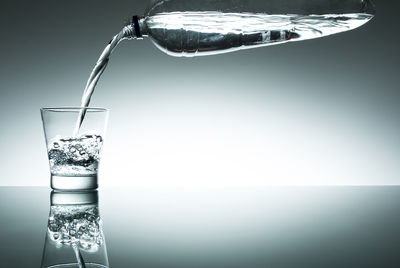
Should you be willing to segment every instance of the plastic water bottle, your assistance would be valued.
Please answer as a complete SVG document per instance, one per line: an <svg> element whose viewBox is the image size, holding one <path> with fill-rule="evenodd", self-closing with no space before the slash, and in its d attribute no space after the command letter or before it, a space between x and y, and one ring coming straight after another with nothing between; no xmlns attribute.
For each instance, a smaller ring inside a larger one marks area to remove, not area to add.
<svg viewBox="0 0 400 268"><path fill-rule="evenodd" d="M354 29L368 22L374 15L374 6L371 0L156 0L151 2L143 17L133 16L132 22L115 35L103 51L95 65L88 79L81 101L81 107L87 107L99 79L107 66L111 54L120 41L127 39L140 39L144 36L148 36L159 49L170 55L190 57L200 55L211 55L258 47L316 38ZM78 136L80 127L84 119L86 109L81 109L73 134L74 139Z"/></svg>
<svg viewBox="0 0 400 268"><path fill-rule="evenodd" d="M140 38L147 35L159 49L172 56L183 56L188 57L202 55L210 55L257 47L316 38L354 29L369 21L374 15L374 4L369 0L227 0L223 1L207 0L202 1L196 0L153 0L142 18L134 16L130 25L131 29L124 38Z"/></svg>

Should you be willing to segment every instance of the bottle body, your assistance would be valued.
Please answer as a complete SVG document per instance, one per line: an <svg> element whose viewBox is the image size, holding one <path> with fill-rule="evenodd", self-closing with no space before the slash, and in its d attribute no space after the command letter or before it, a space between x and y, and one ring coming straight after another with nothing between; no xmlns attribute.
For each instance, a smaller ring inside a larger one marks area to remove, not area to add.
<svg viewBox="0 0 400 268"><path fill-rule="evenodd" d="M249 0L205 1L183 0L171 0L167 1L154 1L147 11L144 18L139 22L141 33L150 37L156 46L166 53L173 56L191 56L219 54L238 50L283 43L291 41L297 41L320 37L354 29L369 21L373 16L373 7L371 1L349 0L336 1L332 0L273 0L267 1Z"/></svg>

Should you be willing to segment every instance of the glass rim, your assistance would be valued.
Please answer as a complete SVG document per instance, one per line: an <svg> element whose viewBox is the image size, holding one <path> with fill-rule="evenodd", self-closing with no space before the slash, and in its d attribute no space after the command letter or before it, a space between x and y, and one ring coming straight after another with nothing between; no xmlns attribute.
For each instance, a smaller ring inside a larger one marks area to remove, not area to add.
<svg viewBox="0 0 400 268"><path fill-rule="evenodd" d="M64 107L44 107L39 109L43 112L45 111L48 112L78 112L82 110L86 110L86 112L109 112L109 109L101 107L81 107L68 106Z"/></svg>

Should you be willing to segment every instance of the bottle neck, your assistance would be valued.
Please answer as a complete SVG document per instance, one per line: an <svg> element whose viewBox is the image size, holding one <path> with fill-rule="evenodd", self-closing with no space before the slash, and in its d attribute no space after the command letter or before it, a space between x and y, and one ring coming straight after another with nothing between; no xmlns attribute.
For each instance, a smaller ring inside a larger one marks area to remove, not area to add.
<svg viewBox="0 0 400 268"><path fill-rule="evenodd" d="M126 25L123 29L123 34L124 38L129 39L142 39L144 35L145 37L146 35L146 30L144 26L144 18L140 18L137 16L133 16L131 21L130 21L128 25Z"/></svg>

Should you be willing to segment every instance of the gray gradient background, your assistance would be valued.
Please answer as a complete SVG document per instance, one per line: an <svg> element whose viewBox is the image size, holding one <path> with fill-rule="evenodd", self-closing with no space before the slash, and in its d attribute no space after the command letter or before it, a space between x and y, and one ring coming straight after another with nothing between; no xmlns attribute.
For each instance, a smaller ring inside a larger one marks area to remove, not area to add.
<svg viewBox="0 0 400 268"><path fill-rule="evenodd" d="M400 153L399 134L400 95L398 83L399 37L397 33L399 1L376 0L377 14L373 21L354 31L319 39L262 48L217 56L186 59L167 56L155 48L150 40L124 42L117 48L92 100L92 106L103 106L111 109L109 127L101 170L102 184L156 185L163 184L200 186L208 185L332 184L400 184ZM134 14L143 14L147 1L90 1L3 1L0 19L1 36L0 105L1 138L0 143L0 185L48 185L49 173L40 117L38 108L48 106L78 106L89 73L101 51L112 36L118 32L126 18Z"/></svg>

